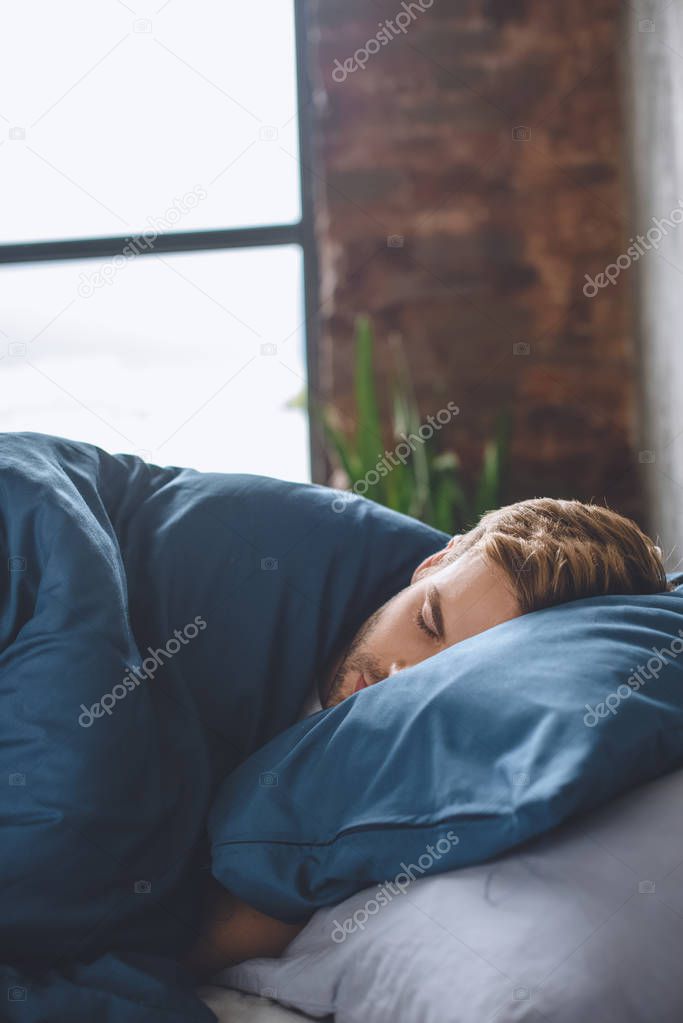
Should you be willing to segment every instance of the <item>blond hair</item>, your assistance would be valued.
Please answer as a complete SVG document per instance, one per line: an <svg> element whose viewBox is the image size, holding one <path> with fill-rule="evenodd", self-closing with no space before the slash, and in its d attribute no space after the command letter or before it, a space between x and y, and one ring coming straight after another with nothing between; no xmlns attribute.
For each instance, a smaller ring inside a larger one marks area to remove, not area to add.
<svg viewBox="0 0 683 1023"><path fill-rule="evenodd" d="M612 594L651 594L669 589L660 550L648 536L631 520L605 507L572 500L541 498L519 502L485 514L474 529L463 535L447 553L440 567L470 551L477 551L507 574L523 613L585 597Z"/></svg>

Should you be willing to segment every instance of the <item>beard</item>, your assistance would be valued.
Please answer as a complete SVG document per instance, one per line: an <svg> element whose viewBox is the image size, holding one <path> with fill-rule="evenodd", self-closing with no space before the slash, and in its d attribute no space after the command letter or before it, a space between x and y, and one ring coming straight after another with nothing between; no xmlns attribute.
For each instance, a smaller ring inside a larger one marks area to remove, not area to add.
<svg viewBox="0 0 683 1023"><path fill-rule="evenodd" d="M364 647L381 620L387 604L384 604L368 618L356 634L348 648L343 659L334 676L325 705L325 709L334 706L353 694L358 676L362 673L369 687L385 678L386 674L379 661Z"/></svg>

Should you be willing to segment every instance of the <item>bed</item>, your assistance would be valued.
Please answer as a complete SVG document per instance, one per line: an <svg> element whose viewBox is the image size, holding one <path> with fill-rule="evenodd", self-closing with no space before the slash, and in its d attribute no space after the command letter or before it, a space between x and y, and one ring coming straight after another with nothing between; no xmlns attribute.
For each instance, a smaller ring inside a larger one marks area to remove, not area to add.
<svg viewBox="0 0 683 1023"><path fill-rule="evenodd" d="M60 438L26 434L3 436L0 448L0 537L7 570L0 608L0 692L2 700L3 841L0 845L0 977L7 993L3 1015L12 1023L88 1023L211 1022L215 1017L278 1020L335 1015L336 1023L461 1023L593 1019L606 1023L681 1023L679 962L683 939L682 817L683 709L683 592L598 598L526 615L447 649L311 718L297 719L324 666L382 603L409 583L415 565L444 546L446 536L367 500L352 499L335 509L335 491L262 478L157 466ZM209 870L232 893L280 920L312 919L280 960L244 962L199 997L181 962L198 933L203 879ZM378 878L392 878L404 858L425 873L379 912L370 911ZM655 644L672 646L652 682L630 685L629 667L649 659ZM600 805L589 825L577 815Z"/></svg>

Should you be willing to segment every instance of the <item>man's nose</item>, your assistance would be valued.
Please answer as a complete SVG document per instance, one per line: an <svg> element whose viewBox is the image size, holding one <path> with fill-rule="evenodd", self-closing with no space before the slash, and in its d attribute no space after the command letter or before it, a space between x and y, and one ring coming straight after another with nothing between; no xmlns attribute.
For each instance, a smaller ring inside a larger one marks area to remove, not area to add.
<svg viewBox="0 0 683 1023"><path fill-rule="evenodd" d="M389 677L395 674L406 667L406 662L402 661L394 661L391 665L389 671Z"/></svg>

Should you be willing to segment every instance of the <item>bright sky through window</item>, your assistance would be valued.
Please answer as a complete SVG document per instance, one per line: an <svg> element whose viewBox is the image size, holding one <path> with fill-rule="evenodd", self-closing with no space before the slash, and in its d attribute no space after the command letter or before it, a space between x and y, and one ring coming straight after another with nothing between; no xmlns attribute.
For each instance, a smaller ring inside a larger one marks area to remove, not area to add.
<svg viewBox="0 0 683 1023"><path fill-rule="evenodd" d="M92 441L110 450L137 450L153 461L227 471L253 471L297 479L309 478L305 414L295 406L305 387L301 251L295 246L156 255L141 254L155 234L294 223L300 218L295 42L292 0L125 2L121 0L68 0L58 5L44 1L8 7L0 44L0 244L137 235L123 255L104 259L30 263L0 267L0 430L34 429Z"/></svg>

